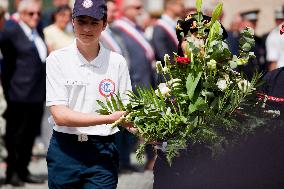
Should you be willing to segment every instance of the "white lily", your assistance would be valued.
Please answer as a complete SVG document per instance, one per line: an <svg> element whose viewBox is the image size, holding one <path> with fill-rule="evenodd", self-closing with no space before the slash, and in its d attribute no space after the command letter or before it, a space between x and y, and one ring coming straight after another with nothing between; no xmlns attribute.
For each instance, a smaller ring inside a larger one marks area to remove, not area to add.
<svg viewBox="0 0 284 189"><path fill-rule="evenodd" d="M223 90L227 89L228 85L227 86L227 81L224 79L218 79L217 83L216 84L218 88L222 91L225 91Z"/></svg>
<svg viewBox="0 0 284 189"><path fill-rule="evenodd" d="M250 87L251 83L250 85L250 82L244 79L240 80L238 82L238 87L242 92L246 93Z"/></svg>

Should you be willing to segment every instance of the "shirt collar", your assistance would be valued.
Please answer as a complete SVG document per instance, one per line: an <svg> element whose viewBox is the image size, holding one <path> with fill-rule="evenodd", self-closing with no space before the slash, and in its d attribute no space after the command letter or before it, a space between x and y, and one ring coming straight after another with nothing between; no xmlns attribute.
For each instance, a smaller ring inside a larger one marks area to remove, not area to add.
<svg viewBox="0 0 284 189"><path fill-rule="evenodd" d="M169 15L163 14L161 18L166 22L171 25L171 26L175 28L177 23L177 21L168 16Z"/></svg>
<svg viewBox="0 0 284 189"><path fill-rule="evenodd" d="M134 27L136 27L137 24L132 21L126 17L122 17L121 19L127 22Z"/></svg>
<svg viewBox="0 0 284 189"><path fill-rule="evenodd" d="M20 19L19 24L20 26L23 30L26 36L30 38L32 34L32 29L26 24L22 21Z"/></svg>
<svg viewBox="0 0 284 189"><path fill-rule="evenodd" d="M86 66L91 65L96 67L99 68L101 67L106 58L105 59L106 55L106 51L107 51L101 43L99 43L100 48L99 51L99 52L96 58L91 61L90 62L85 59L85 58L80 52L77 47L76 43L76 39L75 39L73 44L73 48L74 47L77 54L80 60L79 65L82 66Z"/></svg>

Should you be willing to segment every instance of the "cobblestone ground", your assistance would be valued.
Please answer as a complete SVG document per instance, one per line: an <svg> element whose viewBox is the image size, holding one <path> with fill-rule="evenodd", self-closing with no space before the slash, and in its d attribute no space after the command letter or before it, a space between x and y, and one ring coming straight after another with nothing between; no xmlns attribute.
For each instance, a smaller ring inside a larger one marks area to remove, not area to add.
<svg viewBox="0 0 284 189"><path fill-rule="evenodd" d="M145 171L143 172L138 172L126 174L122 174L119 176L119 180L117 189L152 189L153 181L153 173L150 171ZM0 171L0 188L3 189L11 189L15 188L20 189L48 189L47 182L47 181L43 184L40 185L36 184L26 184L25 187L13 187L10 185L4 185L5 169L5 164L1 162ZM47 178L47 172L46 163L44 158L40 158L42 159L33 160L31 164L30 165L30 169L33 174L39 175L43 177L43 178Z"/></svg>

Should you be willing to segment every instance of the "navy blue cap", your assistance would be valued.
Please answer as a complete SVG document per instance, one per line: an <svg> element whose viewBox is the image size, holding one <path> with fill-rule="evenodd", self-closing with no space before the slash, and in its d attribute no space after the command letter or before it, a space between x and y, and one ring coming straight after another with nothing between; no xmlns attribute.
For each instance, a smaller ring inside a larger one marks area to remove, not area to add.
<svg viewBox="0 0 284 189"><path fill-rule="evenodd" d="M89 16L95 19L100 20L107 14L107 8L106 4L104 0L75 0L72 17L74 18L80 16Z"/></svg>

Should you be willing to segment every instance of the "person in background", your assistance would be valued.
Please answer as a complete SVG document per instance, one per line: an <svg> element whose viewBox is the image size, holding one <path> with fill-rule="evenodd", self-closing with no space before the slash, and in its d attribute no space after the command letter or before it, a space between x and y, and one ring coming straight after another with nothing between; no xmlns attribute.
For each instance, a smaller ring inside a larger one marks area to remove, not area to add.
<svg viewBox="0 0 284 189"><path fill-rule="evenodd" d="M180 18L184 17L185 11L184 5L184 1L182 0L166 0L164 3L164 11L160 19L157 21L155 26L154 26L152 42L155 51L156 59L156 60L161 61L164 63L164 55L166 54L170 55L172 62L173 60L173 52L177 52L178 46L178 40L175 33L175 29L178 17L179 18Z"/></svg>
<svg viewBox="0 0 284 189"><path fill-rule="evenodd" d="M59 6L69 6L69 0L52 0L52 5L54 5L50 8L44 11L42 17L42 27L44 28L52 24L53 24L53 17L54 13Z"/></svg>
<svg viewBox="0 0 284 189"><path fill-rule="evenodd" d="M8 12L7 12L9 4L7 0L1 0L0 3L0 30L3 29L6 22L6 16ZM3 62L3 56L0 49L0 76L1 74L1 70Z"/></svg>
<svg viewBox="0 0 284 189"><path fill-rule="evenodd" d="M242 22L242 18L238 12L234 17L233 21L231 22L229 30L227 31L228 35L227 41L229 46L229 48L233 55L237 55L239 54L238 49L239 51L239 41L241 26Z"/></svg>
<svg viewBox="0 0 284 189"><path fill-rule="evenodd" d="M153 33L154 25L155 25L157 20L160 16L160 15L151 14L145 11L144 11L141 16L140 15L137 22L138 24L142 29L147 40L151 41L153 37Z"/></svg>
<svg viewBox="0 0 284 189"><path fill-rule="evenodd" d="M246 76L248 80L251 80L254 74L254 73L258 72L259 73L263 73L263 74L267 72L266 67L266 57L265 59L266 53L265 46L263 40L263 38L256 35L255 36L255 45L253 50L256 57L256 58L249 60L249 62L245 65L241 67L239 71L243 72ZM243 12L240 14L242 18L242 21L241 28L250 27L254 30L256 30L257 23L258 19L259 10L253 10L251 11Z"/></svg>
<svg viewBox="0 0 284 189"><path fill-rule="evenodd" d="M5 143L8 154L7 158L6 183L15 186L23 186L24 182L33 183L43 183L42 179L36 177L29 172L28 167L32 153L32 149L36 135L39 133L43 110L43 105L45 98L45 59L47 55L47 48L44 42L42 31L37 30L37 26L39 22L41 9L41 2L36 0L23 0L19 3L18 10L20 18L19 22L1 31L0 44L1 50L3 54L3 64L1 77L4 92L8 106L4 116L7 122L6 129Z"/></svg>
<svg viewBox="0 0 284 189"><path fill-rule="evenodd" d="M65 47L69 45L73 42L74 38L74 36L72 33L66 32L66 27L71 20L71 8L67 5L63 5L58 7L54 13L53 18L54 23L50 25L45 28L44 29L45 40L48 47L49 52Z"/></svg>
<svg viewBox="0 0 284 189"><path fill-rule="evenodd" d="M281 25L284 23L284 8L282 7L275 11L275 23L277 27L272 31L269 34L266 40L267 59L268 63L268 70L271 71L273 70L284 66L284 38L280 34Z"/></svg>
<svg viewBox="0 0 284 189"><path fill-rule="evenodd" d="M5 131L5 119L4 121L3 115L7 107L7 103L5 99L4 93L3 90L2 83L0 80L0 133L1 137L0 141L2 142L2 136L4 135ZM0 31L2 30L5 24L6 20L5 15L7 14L8 6L9 4L7 0L0 0ZM0 54L0 66L1 66L2 66L3 62L3 57L1 51ZM1 69L2 68L0 67L0 76L1 74ZM1 149L0 151L1 153Z"/></svg>
<svg viewBox="0 0 284 189"><path fill-rule="evenodd" d="M67 5L63 5L58 7L55 11L52 19L54 23L48 26L43 30L45 38L45 41L47 45L48 49L48 53L58 49L63 48L69 45L73 42L74 38L74 36L73 32L67 32L66 29L67 25L72 22L71 21L71 12L72 14L71 8ZM46 107L44 110L43 119L41 127L40 135L37 136L33 149L33 155L38 156L46 156L46 154L51 136L52 132L52 128L51 127L47 127L48 123L48 118L50 115Z"/></svg>
<svg viewBox="0 0 284 189"><path fill-rule="evenodd" d="M113 22L117 19L119 12L119 10L114 0L106 0L107 7L108 9L107 20L108 24L106 28L101 34L100 41L103 45L109 49L122 55L126 58L127 58L127 52L124 44L122 40L117 33L117 32L112 26Z"/></svg>
<svg viewBox="0 0 284 189"><path fill-rule="evenodd" d="M125 0L123 2L122 9L123 17L113 23L113 27L117 30L117 32L122 39L126 47L128 53L129 65L130 76L132 85L132 90L135 91L136 87L139 86L149 87L154 84L154 73L152 67L152 63L154 59L154 52L152 47L144 35L143 31L137 22L139 17L143 12L143 3L139 0ZM121 144L118 145L120 154L120 168L121 172L128 171L136 171L137 169L131 165L130 155L135 143L135 139L133 135L128 132L123 132L122 140L120 140ZM147 161L149 162L154 159L154 154L152 149L148 150L146 148L147 152Z"/></svg>
<svg viewBox="0 0 284 189"><path fill-rule="evenodd" d="M101 33L105 28L107 24L107 7L104 0L76 0L73 8L72 21L76 38L74 43L65 48L57 50L52 52L47 59L46 72L47 87L46 100L46 105L49 109L52 115L53 133L46 158L48 167L48 182L49 188L92 189L98 188L107 189L115 189L118 182L118 152L115 145L115 134L120 130L116 127L112 127L112 123L119 119L125 112L115 112L109 115L98 115L97 111L100 107L96 100L104 101L112 95L120 93L123 100L127 100L126 91L131 89L130 77L125 59L120 55L105 48L99 41Z"/></svg>
<svg viewBox="0 0 284 189"><path fill-rule="evenodd" d="M7 18L6 17L8 13L9 15L8 10L9 4L8 0L0 0L0 28L1 30L4 26L5 22Z"/></svg>

